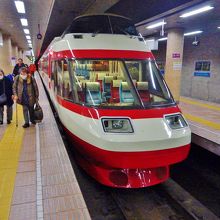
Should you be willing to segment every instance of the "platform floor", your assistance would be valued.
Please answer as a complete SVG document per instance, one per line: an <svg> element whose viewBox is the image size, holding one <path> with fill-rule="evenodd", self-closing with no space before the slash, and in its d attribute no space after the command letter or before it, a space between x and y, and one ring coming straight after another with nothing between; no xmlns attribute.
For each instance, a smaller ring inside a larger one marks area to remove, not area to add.
<svg viewBox="0 0 220 220"><path fill-rule="evenodd" d="M9 126L5 123L0 128L0 220L34 220L79 219L84 220L91 219L80 189L59 132L49 104L40 79L36 77L40 92L40 103L44 111L44 119L42 123L36 125L26 129L22 128L23 121L22 110L20 106L18 106L19 125L16 128L15 121L15 113L12 122Z"/></svg>
<svg viewBox="0 0 220 220"><path fill-rule="evenodd" d="M180 105L179 105L183 113L187 119L191 128L192 132L194 135L192 140L199 145L209 150L218 155L220 155L220 104L194 99L186 97L181 97L180 101Z"/></svg>

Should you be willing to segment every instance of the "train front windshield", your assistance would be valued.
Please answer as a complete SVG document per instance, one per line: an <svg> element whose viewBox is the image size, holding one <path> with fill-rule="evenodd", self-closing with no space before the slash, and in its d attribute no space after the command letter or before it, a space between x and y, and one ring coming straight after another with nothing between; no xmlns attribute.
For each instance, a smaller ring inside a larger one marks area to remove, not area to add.
<svg viewBox="0 0 220 220"><path fill-rule="evenodd" d="M77 103L89 106L94 106L100 108L147 108L155 106L161 106L173 104L174 101L154 61L146 60L70 60L68 71L63 72L63 97Z"/></svg>

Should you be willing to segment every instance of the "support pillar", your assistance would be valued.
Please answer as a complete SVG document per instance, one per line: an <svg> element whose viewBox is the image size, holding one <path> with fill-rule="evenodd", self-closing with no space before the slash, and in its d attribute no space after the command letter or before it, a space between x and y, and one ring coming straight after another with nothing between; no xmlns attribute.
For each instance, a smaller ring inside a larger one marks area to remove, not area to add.
<svg viewBox="0 0 220 220"><path fill-rule="evenodd" d="M181 74L182 72L183 48L184 44L184 34L183 29L172 29L168 31L168 33L166 58L165 75L165 79L168 85L175 100L176 101L178 102L180 98Z"/></svg>
<svg viewBox="0 0 220 220"><path fill-rule="evenodd" d="M3 35L3 46L0 46L0 68L6 73L4 74L12 73L13 69L12 65L11 64L12 51L12 47L11 38L9 36Z"/></svg>

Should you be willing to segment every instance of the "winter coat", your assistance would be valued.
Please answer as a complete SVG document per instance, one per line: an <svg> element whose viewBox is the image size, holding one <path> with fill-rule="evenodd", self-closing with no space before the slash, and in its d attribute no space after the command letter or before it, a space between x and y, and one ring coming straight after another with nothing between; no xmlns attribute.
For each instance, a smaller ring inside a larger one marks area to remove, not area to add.
<svg viewBox="0 0 220 220"><path fill-rule="evenodd" d="M20 75L19 74L19 69L26 66L25 65L23 62L19 67L19 64L16 64L13 71L14 76Z"/></svg>
<svg viewBox="0 0 220 220"><path fill-rule="evenodd" d="M26 81L27 79L27 92L28 96L29 106L34 106L35 102L36 104L36 99L38 99L39 95L38 87L35 79L29 75L28 74ZM18 98L17 103L23 105L25 104L22 102L23 86L23 81L24 81L19 75L15 77L13 87L13 92Z"/></svg>
<svg viewBox="0 0 220 220"><path fill-rule="evenodd" d="M7 98L7 102L5 104L1 105L0 104L1 108L3 105L12 106L13 104L12 96L13 94L12 87L12 83L5 75L4 77L1 81L0 79L0 94L1 96L4 92L6 94ZM4 84L5 86L5 92L4 89Z"/></svg>

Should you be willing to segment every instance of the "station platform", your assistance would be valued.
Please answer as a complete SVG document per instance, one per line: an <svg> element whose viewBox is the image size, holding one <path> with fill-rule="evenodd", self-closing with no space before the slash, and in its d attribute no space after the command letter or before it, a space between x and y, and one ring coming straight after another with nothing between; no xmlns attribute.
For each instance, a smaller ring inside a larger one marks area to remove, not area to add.
<svg viewBox="0 0 220 220"><path fill-rule="evenodd" d="M181 97L180 99L180 103L179 105L184 115L188 121L191 129L192 131L192 142L220 156L220 104L190 98L186 97Z"/></svg>
<svg viewBox="0 0 220 220"><path fill-rule="evenodd" d="M18 127L16 127L15 118L14 114L12 123L8 126L5 121L0 127L0 220L33 220L80 219L84 220L91 219L86 205L77 181L64 145L46 95L41 81L38 75L36 77L40 93L40 104L44 112L44 117L43 121L35 126L33 125L26 129L22 129L23 117L21 106L18 105Z"/></svg>

